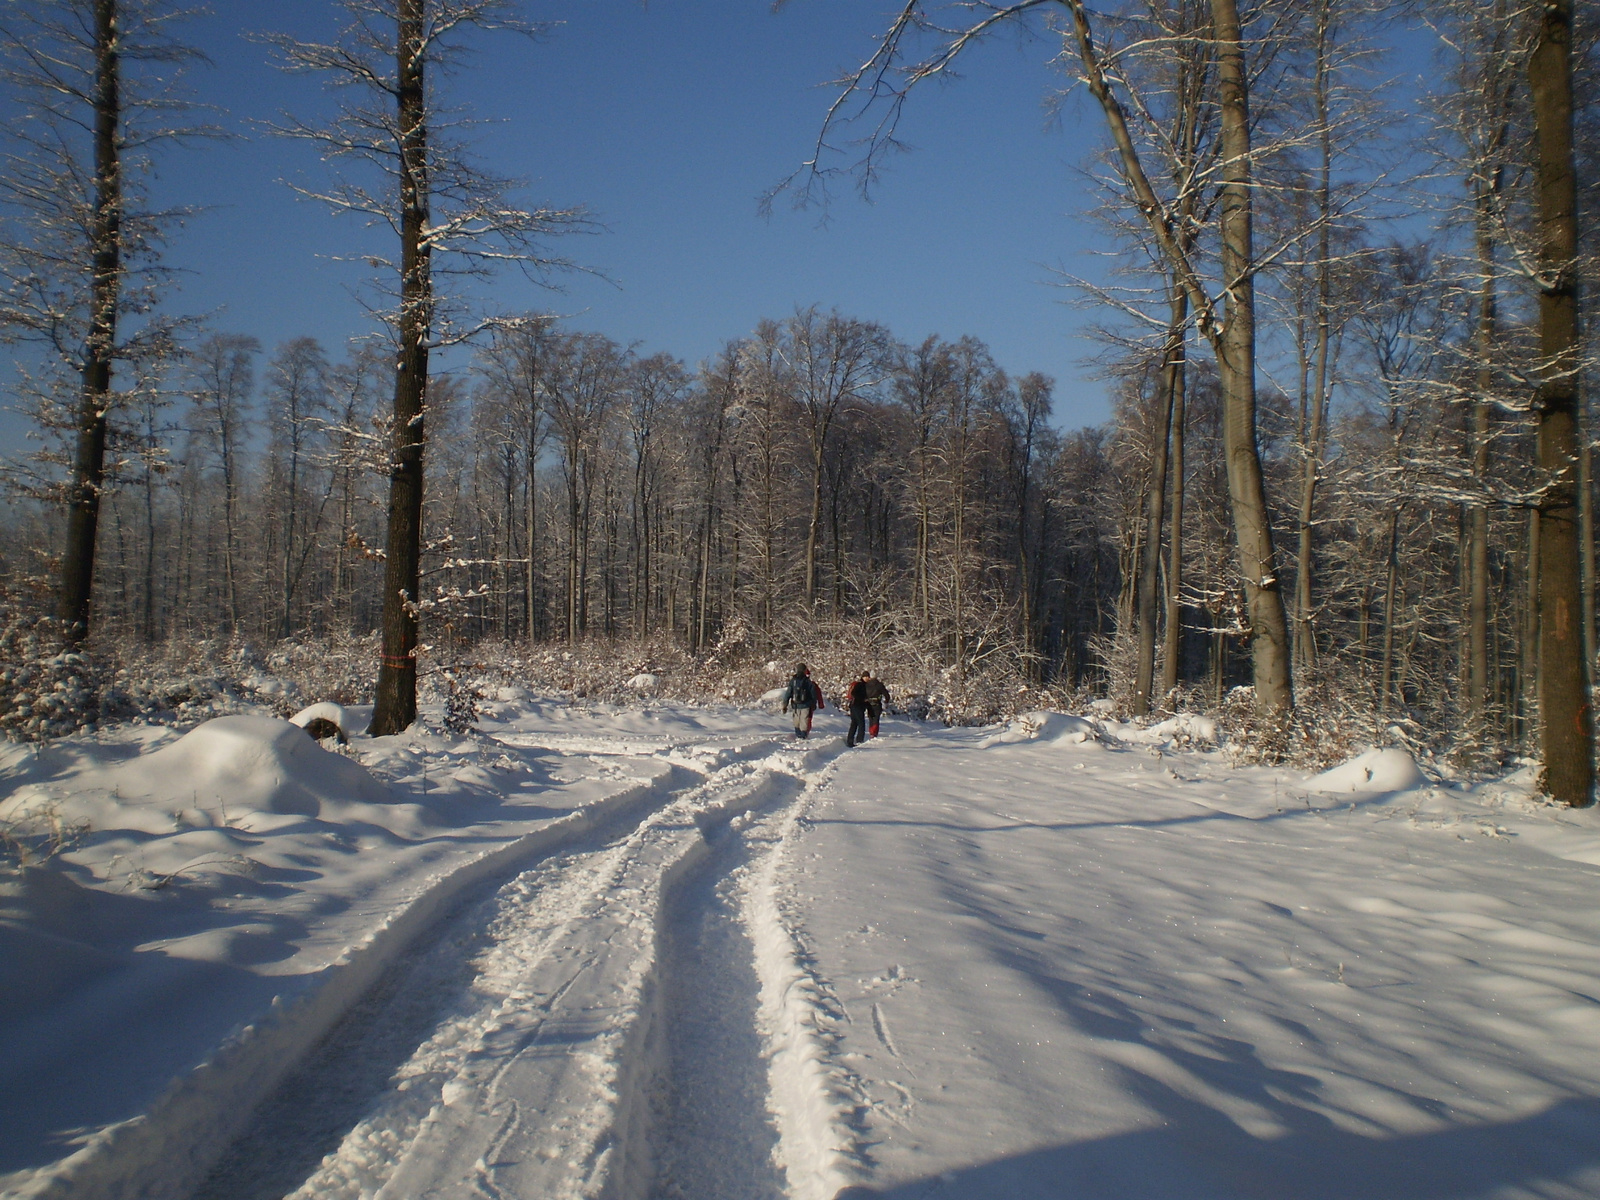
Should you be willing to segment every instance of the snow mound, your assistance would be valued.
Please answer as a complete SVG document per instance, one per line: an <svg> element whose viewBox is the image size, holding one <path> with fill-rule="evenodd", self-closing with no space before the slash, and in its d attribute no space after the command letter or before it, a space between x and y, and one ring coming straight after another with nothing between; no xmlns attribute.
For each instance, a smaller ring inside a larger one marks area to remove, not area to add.
<svg viewBox="0 0 1600 1200"><path fill-rule="evenodd" d="M640 673L629 679L626 685L629 689L642 693L653 693L659 685L660 677L651 673Z"/></svg>
<svg viewBox="0 0 1600 1200"><path fill-rule="evenodd" d="M787 693L787 686L771 688L761 694L758 702L762 707L776 710L781 706Z"/></svg>
<svg viewBox="0 0 1600 1200"><path fill-rule="evenodd" d="M1146 733L1158 737L1201 744L1215 744L1218 739L1218 725L1212 718L1191 714L1179 714L1149 727Z"/></svg>
<svg viewBox="0 0 1600 1200"><path fill-rule="evenodd" d="M289 719L291 723L306 730L315 721L325 721L333 725L347 739L353 731L350 716L342 706L331 702L319 702L306 707Z"/></svg>
<svg viewBox="0 0 1600 1200"><path fill-rule="evenodd" d="M296 724L264 716L232 715L207 721L174 743L115 769L116 784L122 796L179 797L198 808L215 801L231 812L256 811L317 817L327 802L392 803L393 797L366 769L348 758L324 750Z"/></svg>
<svg viewBox="0 0 1600 1200"><path fill-rule="evenodd" d="M1080 716L1040 710L1025 714L1011 721L1005 730L980 742L980 747L1029 741L1066 741L1079 743L1096 740L1099 732L1093 722Z"/></svg>
<svg viewBox="0 0 1600 1200"><path fill-rule="evenodd" d="M1428 781L1410 754L1400 748L1373 749L1313 777L1304 786L1309 790L1326 793L1347 792L1398 792L1424 785Z"/></svg>

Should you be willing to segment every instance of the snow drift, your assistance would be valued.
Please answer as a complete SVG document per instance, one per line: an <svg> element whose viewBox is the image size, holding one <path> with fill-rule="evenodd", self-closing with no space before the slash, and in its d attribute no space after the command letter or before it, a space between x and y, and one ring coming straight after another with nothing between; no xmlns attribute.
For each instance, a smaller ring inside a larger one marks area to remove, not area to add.
<svg viewBox="0 0 1600 1200"><path fill-rule="evenodd" d="M1379 793L1404 791L1427 784L1427 780L1410 754L1400 748L1372 749L1348 761L1311 778L1304 785L1308 790L1325 793Z"/></svg>
<svg viewBox="0 0 1600 1200"><path fill-rule="evenodd" d="M1081 743L1098 740L1099 730L1093 721L1079 716L1041 710L1027 713L1011 721L1004 731L986 738L978 744L982 747L1023 742L1041 742L1064 741L1071 743Z"/></svg>
<svg viewBox="0 0 1600 1200"><path fill-rule="evenodd" d="M244 811L317 816L329 802L385 803L394 800L389 791L358 763L322 749L300 726L268 717L241 715L218 718L203 724L173 744L116 770L116 782L123 796L164 797L187 792L193 806L224 805L231 813Z"/></svg>

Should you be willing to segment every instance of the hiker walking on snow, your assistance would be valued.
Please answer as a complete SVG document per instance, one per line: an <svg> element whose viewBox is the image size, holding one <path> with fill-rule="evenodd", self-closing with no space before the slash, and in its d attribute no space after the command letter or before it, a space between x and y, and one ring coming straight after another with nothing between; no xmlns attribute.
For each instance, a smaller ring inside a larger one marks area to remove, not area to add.
<svg viewBox="0 0 1600 1200"><path fill-rule="evenodd" d="M821 690L810 677L806 664L799 663L783 698L783 711L792 712L796 738L806 738L811 730L814 710L824 706Z"/></svg>
<svg viewBox="0 0 1600 1200"><path fill-rule="evenodd" d="M862 673L859 691L865 702L867 718L867 735L873 738L878 736L881 717L884 707L889 701L889 692L885 685L868 670Z"/></svg>
<svg viewBox="0 0 1600 1200"><path fill-rule="evenodd" d="M870 672L863 673L850 683L845 693L844 704L849 714L850 722L846 740L847 746L852 747L866 740L868 701L865 692L866 684L871 679Z"/></svg>

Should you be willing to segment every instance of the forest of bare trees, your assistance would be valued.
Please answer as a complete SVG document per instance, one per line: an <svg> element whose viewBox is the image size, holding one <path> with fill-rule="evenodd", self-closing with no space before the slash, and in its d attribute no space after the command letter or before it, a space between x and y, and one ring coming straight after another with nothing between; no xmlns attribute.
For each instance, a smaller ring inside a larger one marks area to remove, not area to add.
<svg viewBox="0 0 1600 1200"><path fill-rule="evenodd" d="M109 232L104 138L82 137L80 171L54 175L39 145L12 138L0 198L0 319L18 353L13 397L46 436L44 456L11 459L0 585L11 624L51 614L99 654L132 645L341 641L383 632L370 667L395 691L386 730L411 721L416 673L482 646L669 644L763 661L848 632L957 699L938 710L955 719L987 717L1046 695L1104 696L1134 715L1188 708L1229 711L1267 754L1314 750L1318 737L1404 740L1485 761L1543 752L1553 794L1583 804L1593 786L1588 684L1595 661L1594 493L1581 283L1593 275L1582 216L1597 178L1590 6L1451 0L1415 9L1371 0L1131 0L1094 9L1076 0L970 7L907 3L825 120L815 154L788 187L803 202L821 201L837 173L894 202L894 181L879 174L920 82L941 77L977 41L1023 25L1056 49L1063 90L1081 83L1108 136L1090 170L1103 195L1080 228L1113 256L1105 277L1063 282L1099 319L1097 355L1114 407L1105 425L1069 431L1052 416L1052 380L956 331L890 330L846 301L756 314L708 361L692 363L534 311L483 321L432 289L428 257L459 250L468 270L555 265L541 242L582 215L488 203L496 184L422 148L421 47L437 6L460 22L505 23L515 5L399 0L362 4L354 49L276 43L294 71L355 71L376 100L332 125L287 129L341 163L341 137L377 163L377 173L314 194L380 216L397 234L384 332L345 347L304 336L264 347L248 332L165 318L149 216ZM1432 86L1388 82L1382 50L1397 29L1428 42ZM24 105L41 69L11 4L7 82ZM106 70L92 37L59 57L80 64L82 111L104 111ZM39 198L67 174L84 191L75 225ZM140 64L147 83L185 59L166 42ZM113 0L55 0L65 28ZM455 345L446 371L428 353Z"/></svg>

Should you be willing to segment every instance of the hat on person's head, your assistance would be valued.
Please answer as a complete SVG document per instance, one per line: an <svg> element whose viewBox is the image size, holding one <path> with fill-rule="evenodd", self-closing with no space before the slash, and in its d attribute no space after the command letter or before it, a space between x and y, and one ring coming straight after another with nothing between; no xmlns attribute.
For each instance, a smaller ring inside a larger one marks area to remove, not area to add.
<svg viewBox="0 0 1600 1200"><path fill-rule="evenodd" d="M796 667L796 674L808 674L808 666L803 662L799 662Z"/></svg>

